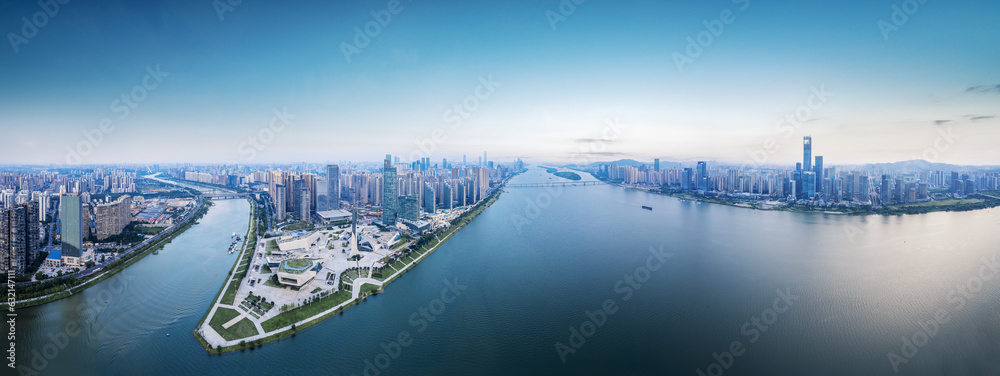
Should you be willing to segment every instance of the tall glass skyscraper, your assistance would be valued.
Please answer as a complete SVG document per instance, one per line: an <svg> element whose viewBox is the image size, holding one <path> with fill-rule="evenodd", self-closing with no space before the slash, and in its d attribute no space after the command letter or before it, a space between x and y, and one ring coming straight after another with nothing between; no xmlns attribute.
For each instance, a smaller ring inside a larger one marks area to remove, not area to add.
<svg viewBox="0 0 1000 376"><path fill-rule="evenodd" d="M453 205L453 199L451 186L447 182L442 185L442 209L452 209Z"/></svg>
<svg viewBox="0 0 1000 376"><path fill-rule="evenodd" d="M803 140L803 156L802 171L812 171L812 140L811 136L805 136Z"/></svg>
<svg viewBox="0 0 1000 376"><path fill-rule="evenodd" d="M382 222L387 226L394 226L398 219L398 183L396 169L391 163L391 158L388 154L384 162L383 177L384 180L383 185Z"/></svg>
<svg viewBox="0 0 1000 376"><path fill-rule="evenodd" d="M340 180L339 165L327 165L327 180L328 184L327 195L327 210L335 210L340 209Z"/></svg>
<svg viewBox="0 0 1000 376"><path fill-rule="evenodd" d="M82 205L80 193L67 193L60 198L60 224L61 228L62 256L78 259L82 257Z"/></svg>
<svg viewBox="0 0 1000 376"><path fill-rule="evenodd" d="M823 192L823 181L824 177L823 162L823 156L815 156L815 164L812 169L815 175L815 184L816 192L820 193Z"/></svg>
<svg viewBox="0 0 1000 376"><path fill-rule="evenodd" d="M815 187L816 177L815 173L811 171L807 171L802 173L803 189L803 193L805 197L811 199L816 196L816 191Z"/></svg>
<svg viewBox="0 0 1000 376"><path fill-rule="evenodd" d="M424 201L423 205L424 211L430 214L435 214L435 189L428 184L424 184Z"/></svg>
<svg viewBox="0 0 1000 376"><path fill-rule="evenodd" d="M708 181L707 162L703 161L699 161L697 164L697 178L696 176L697 184L697 190L708 191Z"/></svg>

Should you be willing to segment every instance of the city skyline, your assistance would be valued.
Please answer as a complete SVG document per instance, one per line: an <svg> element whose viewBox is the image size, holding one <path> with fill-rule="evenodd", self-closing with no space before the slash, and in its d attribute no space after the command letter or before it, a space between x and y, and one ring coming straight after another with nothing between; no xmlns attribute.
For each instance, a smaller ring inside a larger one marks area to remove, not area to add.
<svg viewBox="0 0 1000 376"><path fill-rule="evenodd" d="M955 164L988 165L1000 163L1000 119L996 110L1000 94L998 27L989 17L998 5L967 1L938 5L926 3L899 16L896 3L772 4L739 1L684 5L638 2L626 8L592 1L561 10L561 2L511 3L499 10L483 4L402 1L391 13L384 2L321 4L243 5L221 10L204 3L133 4L122 2L108 10L89 3L65 3L35 32L24 23L43 9L33 1L8 5L0 22L9 44L0 50L0 68L9 73L0 78L0 133L6 138L0 161L21 164L97 164L121 162L276 163L340 160L378 160L378 150L392 150L406 161L412 154L437 160L485 148L497 160L520 158L533 162L634 159L743 161L771 140L779 147L768 153L768 162L795 163L797 140L806 134L826 140L826 158L847 164L921 159L945 133L954 140L934 161ZM609 123L621 125L616 137L607 139ZM358 37L371 24L374 36ZM183 145L183 155L171 152Z"/></svg>

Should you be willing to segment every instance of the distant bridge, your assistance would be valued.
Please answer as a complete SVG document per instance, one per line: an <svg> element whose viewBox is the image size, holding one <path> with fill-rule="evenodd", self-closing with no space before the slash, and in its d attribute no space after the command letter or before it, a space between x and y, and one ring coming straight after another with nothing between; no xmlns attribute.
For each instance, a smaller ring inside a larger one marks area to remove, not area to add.
<svg viewBox="0 0 1000 376"><path fill-rule="evenodd" d="M219 193L211 193L203 194L202 197L215 200L239 199L247 197L247 193L225 192Z"/></svg>
<svg viewBox="0 0 1000 376"><path fill-rule="evenodd" d="M534 183L510 184L504 186L510 188L533 187L570 186L583 186L605 184L604 182L598 181L580 181L578 182L556 182Z"/></svg>

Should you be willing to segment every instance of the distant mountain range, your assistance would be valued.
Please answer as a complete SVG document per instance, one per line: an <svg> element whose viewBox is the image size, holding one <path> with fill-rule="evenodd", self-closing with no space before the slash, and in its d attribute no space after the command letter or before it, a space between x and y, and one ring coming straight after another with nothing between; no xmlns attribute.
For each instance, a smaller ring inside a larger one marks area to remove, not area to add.
<svg viewBox="0 0 1000 376"><path fill-rule="evenodd" d="M1000 166L990 166L956 165L952 164L931 162L924 160L909 160L889 163L879 163L867 164L855 167L860 169L871 170L882 170L887 169L891 172L908 171L993 171L1000 172ZM652 162L642 162L631 159L621 159L615 161L595 162L584 165L571 164L567 165L563 165L560 167L586 170L591 169L595 169L599 166L605 164L613 164L625 166L631 166L652 165ZM660 165L661 169L667 168L686 167L690 167L696 164L692 162L686 163L660 160Z"/></svg>

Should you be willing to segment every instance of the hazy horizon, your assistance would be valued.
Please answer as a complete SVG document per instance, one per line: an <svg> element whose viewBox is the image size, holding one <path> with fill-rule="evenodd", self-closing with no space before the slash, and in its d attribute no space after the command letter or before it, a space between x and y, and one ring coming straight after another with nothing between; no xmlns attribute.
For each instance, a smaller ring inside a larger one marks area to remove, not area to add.
<svg viewBox="0 0 1000 376"><path fill-rule="evenodd" d="M215 8L212 2L143 4L121 1L112 6L84 2L63 4L34 32L24 23L43 10L36 1L6 5L0 23L8 42L0 51L0 134L5 135L0 157L4 163L241 163L379 159L385 154L426 156L438 161L488 151L492 160L522 159L538 163L631 159L746 161L768 145L766 164L792 164L801 159L801 136L814 136L814 155L824 155L828 166L918 160L964 165L1000 165L1000 39L1000 27L992 19L1000 4L977 1L922 4L910 14L896 15L896 2L770 3L740 0L691 4L582 2L569 9L559 1L479 3L437 1L401 2L391 12L387 1L320 4L268 4L245 2L229 8ZM253 145L253 137L270 136L270 142Z"/></svg>

